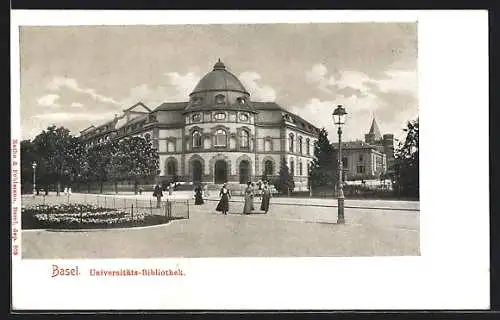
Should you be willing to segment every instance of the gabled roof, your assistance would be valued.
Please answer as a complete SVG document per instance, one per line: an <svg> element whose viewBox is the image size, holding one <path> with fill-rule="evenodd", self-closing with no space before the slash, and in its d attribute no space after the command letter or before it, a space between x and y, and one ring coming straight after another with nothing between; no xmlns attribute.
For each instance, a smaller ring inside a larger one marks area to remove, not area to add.
<svg viewBox="0 0 500 320"><path fill-rule="evenodd" d="M89 130L90 129L92 129L96 127L93 125L90 126L80 131L80 133L83 133Z"/></svg>
<svg viewBox="0 0 500 320"><path fill-rule="evenodd" d="M146 111L144 112L151 112L151 108L150 110L144 103L140 102L137 103L132 106L128 108L123 110L124 112L131 111L136 108L139 107L141 107L145 109Z"/></svg>
<svg viewBox="0 0 500 320"><path fill-rule="evenodd" d="M342 142L342 149L377 149L377 147L367 143L359 140L360 141L350 141ZM332 143L332 146L335 148L333 149L338 149L338 147L339 145L337 141L336 143Z"/></svg>
<svg viewBox="0 0 500 320"><path fill-rule="evenodd" d="M252 102L253 105L256 110L271 110L288 111L276 103L274 102Z"/></svg>
<svg viewBox="0 0 500 320"><path fill-rule="evenodd" d="M178 111L182 110L187 106L188 102L166 102L164 103L163 103L154 109L153 112L156 111Z"/></svg>

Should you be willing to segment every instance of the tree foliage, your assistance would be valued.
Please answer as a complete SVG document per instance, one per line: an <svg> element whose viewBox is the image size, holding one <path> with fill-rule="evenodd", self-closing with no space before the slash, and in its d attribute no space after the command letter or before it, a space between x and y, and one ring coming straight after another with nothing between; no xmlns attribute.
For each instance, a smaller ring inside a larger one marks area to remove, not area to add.
<svg viewBox="0 0 500 320"><path fill-rule="evenodd" d="M336 169L336 158L334 149L328 138L328 133L325 128L321 128L318 139L314 146L314 158L311 165L309 174L310 184L312 188L318 187L331 186L335 184L337 178Z"/></svg>
<svg viewBox="0 0 500 320"><path fill-rule="evenodd" d="M47 194L49 185L57 184L58 195L62 184L69 185L75 182L89 184L93 182L99 184L101 193L104 182L111 181L132 180L136 183L143 178L148 178L157 174L159 166L159 157L157 151L152 146L151 142L139 137L134 137L118 141L113 140L87 147L80 139L71 135L69 130L63 127L50 126L31 141L25 140L21 142L21 167L22 181L26 188L31 188L33 171L32 164L35 160L37 164L36 173L36 186L43 186Z"/></svg>
<svg viewBox="0 0 500 320"><path fill-rule="evenodd" d="M404 130L406 133L406 137L404 141L399 143L395 151L394 174L394 190L398 196L411 197L419 198L419 119L407 122L407 126Z"/></svg>
<svg viewBox="0 0 500 320"><path fill-rule="evenodd" d="M274 182L274 185L277 191L281 193L288 193L288 194L293 191L294 187L295 187L293 177L291 176L289 168L286 161L285 157L282 157L280 165L279 175Z"/></svg>
<svg viewBox="0 0 500 320"><path fill-rule="evenodd" d="M39 175L41 179L46 186L46 191L49 184L56 183L57 185L57 193L59 194L61 187L61 180L67 176L70 169L69 158L67 151L70 145L73 143L74 139L69 130L63 127L50 126L32 140L35 147L36 153L39 157L39 162L37 168L37 173L45 172Z"/></svg>

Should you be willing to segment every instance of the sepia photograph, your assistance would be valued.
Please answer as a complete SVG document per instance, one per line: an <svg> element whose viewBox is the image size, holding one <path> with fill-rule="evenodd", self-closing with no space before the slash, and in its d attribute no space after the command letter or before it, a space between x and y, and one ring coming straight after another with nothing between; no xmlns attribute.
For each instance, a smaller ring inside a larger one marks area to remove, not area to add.
<svg viewBox="0 0 500 320"><path fill-rule="evenodd" d="M488 225L487 158L487 114L487 12L434 13L411 11L148 11L28 11L14 13L11 29L11 203L12 303L13 309L63 310L229 310L346 310L454 308L477 309L487 306L489 276Z"/></svg>
<svg viewBox="0 0 500 320"><path fill-rule="evenodd" d="M86 258L231 257L261 257L419 255L419 190L417 48L417 23L312 23L292 24L24 27L20 28L21 128L22 229L23 233L23 259Z"/></svg>

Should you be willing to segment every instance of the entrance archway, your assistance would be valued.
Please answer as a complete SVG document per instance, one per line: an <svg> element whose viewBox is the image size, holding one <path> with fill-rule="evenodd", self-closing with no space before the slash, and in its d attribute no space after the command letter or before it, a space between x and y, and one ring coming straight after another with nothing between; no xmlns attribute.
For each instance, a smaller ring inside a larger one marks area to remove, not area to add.
<svg viewBox="0 0 500 320"><path fill-rule="evenodd" d="M250 166L249 161L245 160L243 160L240 162L239 169L239 180L240 184L246 184L250 179Z"/></svg>
<svg viewBox="0 0 500 320"><path fill-rule="evenodd" d="M197 160L193 160L192 163L192 170L193 182L201 182L202 180L202 165L201 161Z"/></svg>
<svg viewBox="0 0 500 320"><path fill-rule="evenodd" d="M218 160L215 162L214 173L214 182L217 184L221 184L227 182L227 175L228 177L227 169L227 165L226 161L222 160Z"/></svg>

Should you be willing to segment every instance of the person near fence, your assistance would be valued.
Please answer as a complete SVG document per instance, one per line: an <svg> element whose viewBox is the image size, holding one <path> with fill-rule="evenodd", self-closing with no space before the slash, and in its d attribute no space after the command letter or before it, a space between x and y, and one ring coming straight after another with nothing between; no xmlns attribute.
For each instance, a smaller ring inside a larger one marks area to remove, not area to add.
<svg viewBox="0 0 500 320"><path fill-rule="evenodd" d="M208 199L209 195L208 185L206 183L204 186L204 198Z"/></svg>
<svg viewBox="0 0 500 320"><path fill-rule="evenodd" d="M248 181L246 189L244 191L244 201L243 214L250 214L251 212L254 208L253 204L254 190L250 181Z"/></svg>
<svg viewBox="0 0 500 320"><path fill-rule="evenodd" d="M160 208L161 206L161 199L163 195L161 186L158 183L155 187L153 194L154 198L155 196L157 200L157 208Z"/></svg>
<svg viewBox="0 0 500 320"><path fill-rule="evenodd" d="M174 184L172 183L170 183L168 188L168 192L169 196L172 196L173 194L174 188Z"/></svg>
<svg viewBox="0 0 500 320"><path fill-rule="evenodd" d="M202 195L202 188L200 184L198 184L195 189L195 205L200 205L204 203L204 201Z"/></svg>
<svg viewBox="0 0 500 320"><path fill-rule="evenodd" d="M265 181L262 188L262 200L260 209L266 213L266 215L269 209L269 204L271 195L271 191L267 181Z"/></svg>
<svg viewBox="0 0 500 320"><path fill-rule="evenodd" d="M223 186L221 189L219 194L220 200L216 208L216 211L221 211L225 216L229 210L229 199L231 198L231 194L229 188L228 190L227 185L225 182Z"/></svg>

